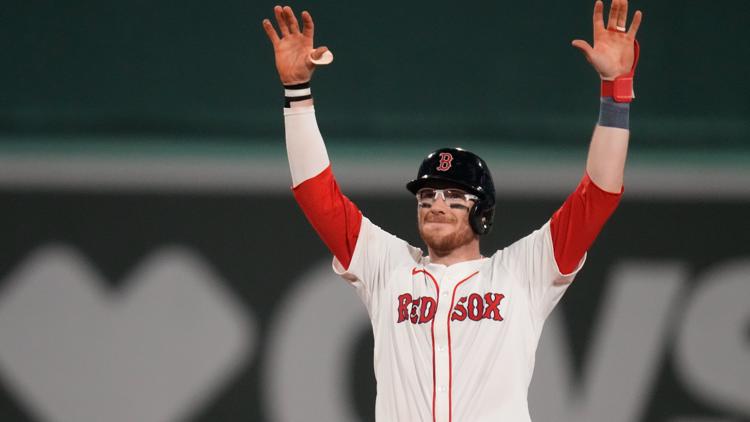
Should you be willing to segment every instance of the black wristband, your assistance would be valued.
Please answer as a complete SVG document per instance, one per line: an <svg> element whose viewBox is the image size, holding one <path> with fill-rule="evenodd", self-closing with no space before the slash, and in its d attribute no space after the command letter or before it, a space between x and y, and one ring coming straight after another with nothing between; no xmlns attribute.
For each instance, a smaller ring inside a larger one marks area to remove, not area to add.
<svg viewBox="0 0 750 422"><path fill-rule="evenodd" d="M312 95L304 95L306 96L294 97L289 97L285 96L285 107L288 108L290 107L292 102L307 100L312 98Z"/></svg>
<svg viewBox="0 0 750 422"><path fill-rule="evenodd" d="M290 90L294 90L310 88L310 81L306 81L308 82L298 83L300 84L283 85L284 88Z"/></svg>
<svg viewBox="0 0 750 422"><path fill-rule="evenodd" d="M285 93L285 108L289 108L292 102L307 100L312 98L310 87L310 81L304 83L289 85L284 85Z"/></svg>

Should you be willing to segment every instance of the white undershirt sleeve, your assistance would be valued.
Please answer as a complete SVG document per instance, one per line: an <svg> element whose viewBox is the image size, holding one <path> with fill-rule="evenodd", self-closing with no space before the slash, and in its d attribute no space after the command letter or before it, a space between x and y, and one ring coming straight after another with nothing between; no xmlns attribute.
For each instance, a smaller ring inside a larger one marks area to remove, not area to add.
<svg viewBox="0 0 750 422"><path fill-rule="evenodd" d="M328 167L330 163L325 145L316 122L314 106L304 107L284 108L286 146L293 187L297 186L306 180L316 176Z"/></svg>

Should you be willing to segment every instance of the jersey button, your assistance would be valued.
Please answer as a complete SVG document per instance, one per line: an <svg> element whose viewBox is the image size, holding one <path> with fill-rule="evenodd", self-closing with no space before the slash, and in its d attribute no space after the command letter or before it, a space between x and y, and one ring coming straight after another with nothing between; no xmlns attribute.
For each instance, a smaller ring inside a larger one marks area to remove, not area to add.
<svg viewBox="0 0 750 422"><path fill-rule="evenodd" d="M447 391L447 390L446 386L442 385L440 386L439 386L437 390L439 391L437 392L443 393Z"/></svg>
<svg viewBox="0 0 750 422"><path fill-rule="evenodd" d="M438 345L437 348L438 351L441 352L445 351L446 349L446 347L442 345Z"/></svg>
<svg viewBox="0 0 750 422"><path fill-rule="evenodd" d="M447 291L443 291L441 294L443 297L447 297L448 295L448 291L446 290Z"/></svg>

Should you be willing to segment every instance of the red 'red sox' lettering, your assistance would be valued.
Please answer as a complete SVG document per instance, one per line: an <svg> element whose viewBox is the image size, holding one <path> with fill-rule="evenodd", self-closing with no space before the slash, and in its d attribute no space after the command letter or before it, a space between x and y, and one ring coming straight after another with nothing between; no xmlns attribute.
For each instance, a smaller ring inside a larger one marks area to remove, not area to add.
<svg viewBox="0 0 750 422"><path fill-rule="evenodd" d="M411 294L406 293L398 296L398 317L397 322L400 323L406 321L407 319L413 324L423 324L431 321L435 314L437 307L437 302L432 297L426 297L412 298Z"/></svg>
<svg viewBox="0 0 750 422"><path fill-rule="evenodd" d="M491 293L486 293L484 297L485 301L487 305L484 312L483 318L488 319L492 319L496 321L502 321L503 319L498 308L502 299L505 297L503 294Z"/></svg>
<svg viewBox="0 0 750 422"><path fill-rule="evenodd" d="M503 294L490 292L483 295L476 293L457 298L450 317L451 321L463 321L468 318L473 321L478 321L485 319L500 321L504 319L500 313L499 307L502 300L505 296ZM434 318L437 308L437 301L433 298L428 296L413 298L411 294L405 293L397 297L397 323L409 321L413 324L422 324L430 322Z"/></svg>
<svg viewBox="0 0 750 422"><path fill-rule="evenodd" d="M454 307L451 317L451 321L464 321L467 317L471 320L476 321L483 319L489 319L501 322L504 318L500 315L499 306L502 300L505 296L501 293L485 293L484 298L478 294L474 293L468 296L458 298Z"/></svg>
<svg viewBox="0 0 750 422"><path fill-rule="evenodd" d="M465 306L465 302L467 301L467 297L460 297L454 307L453 313L451 316L451 321L457 320L458 321L464 321L467 316L467 310Z"/></svg>

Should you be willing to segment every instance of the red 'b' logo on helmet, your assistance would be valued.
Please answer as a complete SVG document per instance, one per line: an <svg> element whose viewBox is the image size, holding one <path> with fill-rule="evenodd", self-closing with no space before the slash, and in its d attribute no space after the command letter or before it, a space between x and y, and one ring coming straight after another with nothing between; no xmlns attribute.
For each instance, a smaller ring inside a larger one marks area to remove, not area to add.
<svg viewBox="0 0 750 422"><path fill-rule="evenodd" d="M447 152L443 152L441 153L440 154L440 158L439 165L436 169L439 171L446 171L450 169L451 167L451 163L453 159L452 154Z"/></svg>

